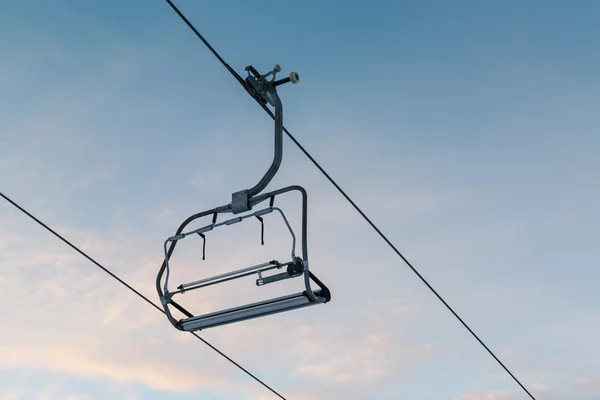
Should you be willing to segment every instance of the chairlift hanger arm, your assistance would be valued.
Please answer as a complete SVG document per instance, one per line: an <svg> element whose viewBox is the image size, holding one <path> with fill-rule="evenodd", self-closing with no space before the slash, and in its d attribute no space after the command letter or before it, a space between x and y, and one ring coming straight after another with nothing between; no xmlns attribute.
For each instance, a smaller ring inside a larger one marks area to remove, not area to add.
<svg viewBox="0 0 600 400"><path fill-rule="evenodd" d="M283 154L283 108L282 103L274 87L273 88L273 98L275 105L275 112L274 153L273 160L268 170L258 183L253 187L247 190L247 194L249 198L253 197L265 189L265 188L275 175L281 165Z"/></svg>
<svg viewBox="0 0 600 400"><path fill-rule="evenodd" d="M256 185L249 189L233 193L232 198L231 209L234 214L247 211L252 208L249 204L249 200L264 190L276 174L281 164L283 155L283 105L275 87L289 82L296 83L300 80L297 72L292 72L287 78L276 80L276 75L281 69L276 63L273 70L261 76L254 67L250 66L246 67L248 74L244 85L249 94L265 108L269 104L274 107L274 153L272 162L268 169ZM268 80L269 76L273 79Z"/></svg>

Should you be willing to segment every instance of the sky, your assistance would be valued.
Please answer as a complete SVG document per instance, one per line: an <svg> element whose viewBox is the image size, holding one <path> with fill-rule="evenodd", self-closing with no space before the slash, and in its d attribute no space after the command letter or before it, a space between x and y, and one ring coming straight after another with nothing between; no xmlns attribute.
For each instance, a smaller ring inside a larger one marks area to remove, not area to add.
<svg viewBox="0 0 600 400"><path fill-rule="evenodd" d="M600 383L599 214L600 129L600 4L594 1L430 1L262 2L175 2L238 73L250 64L265 72L278 62L284 73L299 71L301 83L279 87L286 126L538 400L600 400ZM231 193L255 185L272 160L273 123L163 1L24 1L4 3L0 19L0 190L158 304L154 284L162 259L162 244L189 215L230 202ZM267 190L298 184L306 188L309 200L308 239L311 270L329 286L333 298L328 304L203 331L199 334L289 399L458 400L522 400L528 397L289 140L285 139L283 164ZM265 400L277 397L195 338L172 327L166 318L10 205L0 201L0 400L192 399ZM191 237L176 250L173 279L197 279L288 254L290 243L281 220L265 218L265 246L260 246L260 228L253 220L207 237L207 261L201 261L201 242ZM296 279L262 289L249 280L181 298L190 309L202 311L244 303L299 286ZM297 228L299 221L299 200L293 196L276 200Z"/></svg>

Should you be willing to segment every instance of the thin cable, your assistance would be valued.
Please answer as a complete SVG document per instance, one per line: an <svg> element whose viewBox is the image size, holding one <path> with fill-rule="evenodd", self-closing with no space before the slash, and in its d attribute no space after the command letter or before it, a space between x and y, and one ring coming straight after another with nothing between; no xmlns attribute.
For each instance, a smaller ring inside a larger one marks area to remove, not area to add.
<svg viewBox="0 0 600 400"><path fill-rule="evenodd" d="M222 64L238 81L238 82L244 86L244 81L241 77L219 54L201 34L196 29L193 25L185 16L174 4L171 0L166 0L171 7L196 35L212 53Z"/></svg>
<svg viewBox="0 0 600 400"><path fill-rule="evenodd" d="M91 257L54 230L33 215L11 199L1 192L0 191L0 196L47 230L77 252L101 269L128 289L136 294L145 301L159 311L164 314L164 310L112 272ZM273 389L268 385L249 371L206 340L194 332L190 332L197 338L213 350L244 372L281 399L285 400L287 399Z"/></svg>
<svg viewBox="0 0 600 400"><path fill-rule="evenodd" d="M391 242L372 221L323 168L285 127L282 128L287 135L294 143L309 159L317 168L343 196L377 233L407 265L427 287L458 320L510 376L527 394L532 400L536 399L520 381L479 337L418 271L396 247ZM245 88L244 81L237 72L230 67L203 36L180 11L171 0L165 0L215 56L240 83ZM259 103L266 112L274 119L274 115L267 106Z"/></svg>

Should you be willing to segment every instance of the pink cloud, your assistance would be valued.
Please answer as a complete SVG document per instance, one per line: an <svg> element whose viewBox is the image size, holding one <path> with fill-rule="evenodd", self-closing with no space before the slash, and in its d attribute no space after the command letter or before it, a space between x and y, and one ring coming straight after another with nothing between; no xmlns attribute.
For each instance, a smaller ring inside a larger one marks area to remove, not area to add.
<svg viewBox="0 0 600 400"><path fill-rule="evenodd" d="M487 393L489 394L479 393L471 393L460 396L455 400L519 400L520 398L516 396L512 395L502 394L493 394Z"/></svg>
<svg viewBox="0 0 600 400"><path fill-rule="evenodd" d="M587 378L579 381L579 384L585 386L593 388L597 388L600 389L600 378L596 379L591 379Z"/></svg>

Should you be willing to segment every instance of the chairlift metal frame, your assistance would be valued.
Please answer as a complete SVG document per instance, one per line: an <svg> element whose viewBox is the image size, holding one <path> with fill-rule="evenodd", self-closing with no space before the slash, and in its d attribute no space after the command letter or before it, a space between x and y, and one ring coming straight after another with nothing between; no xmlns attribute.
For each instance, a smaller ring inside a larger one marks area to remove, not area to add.
<svg viewBox="0 0 600 400"><path fill-rule="evenodd" d="M252 65L245 68L248 73L245 83L246 90L262 105L270 105L274 107L275 125L274 154L272 163L260 181L251 188L233 193L229 204L195 214L186 219L178 228L175 235L168 238L164 244L165 257L156 280L156 289L167 317L173 326L182 331L195 331L328 302L332 298L329 290L309 269L307 238L307 195L305 189L297 185L290 186L267 193L260 194L276 174L281 164L283 152L283 108L276 87L289 82L298 83L299 75L293 71L287 78L276 80L276 74L281 70L278 64L271 71L261 76ZM191 235L198 234L203 240L203 259L205 258L206 234L216 228L235 224L252 217L257 218L261 223L261 243L264 243L264 227L263 216L277 211L282 217L292 237L291 260L286 262L274 260L222 274L179 285L176 290L169 290L170 259L178 242ZM173 300L174 296L190 291L244 277L251 276L257 274L256 286L261 286L283 280L303 276L305 291L268 300L196 316ZM301 256L296 255L296 236L283 211L274 205L275 196L298 191L302 198ZM212 223L197 229L185 232L184 229L194 220L213 215ZM252 208L268 200L270 206L251 213ZM218 214L240 215L217 223ZM186 318L178 319L173 317L170 306L183 314ZM265 272L284 269L286 271L273 275L262 276ZM311 282L319 286L318 290L312 290Z"/></svg>

